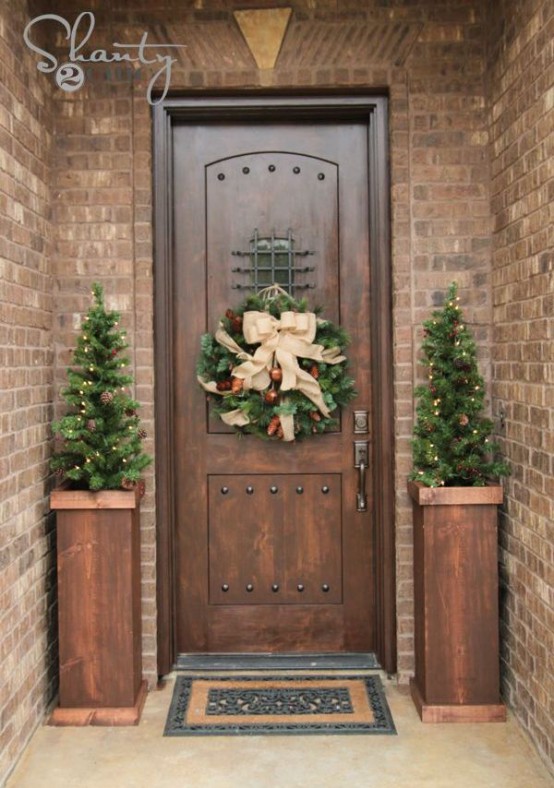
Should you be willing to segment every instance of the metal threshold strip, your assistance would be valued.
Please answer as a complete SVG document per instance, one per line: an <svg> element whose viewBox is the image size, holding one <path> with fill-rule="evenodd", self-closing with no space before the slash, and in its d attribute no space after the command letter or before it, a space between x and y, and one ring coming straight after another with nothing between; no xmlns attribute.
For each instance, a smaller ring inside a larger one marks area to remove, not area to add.
<svg viewBox="0 0 554 788"><path fill-rule="evenodd" d="M374 653L279 654L261 653L240 654L179 654L174 669L178 670L194 670L213 671L230 670L266 670L270 671L279 670L379 670L381 667Z"/></svg>

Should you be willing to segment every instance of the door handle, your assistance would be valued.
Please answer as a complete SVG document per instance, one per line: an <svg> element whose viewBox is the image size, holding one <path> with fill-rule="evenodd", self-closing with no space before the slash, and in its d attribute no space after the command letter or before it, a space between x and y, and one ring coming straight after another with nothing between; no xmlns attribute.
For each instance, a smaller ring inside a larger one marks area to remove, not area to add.
<svg viewBox="0 0 554 788"><path fill-rule="evenodd" d="M358 490L356 498L357 498L357 512L365 512L367 509L367 504L365 484L365 474L366 468L365 463L361 461L358 468Z"/></svg>
<svg viewBox="0 0 554 788"><path fill-rule="evenodd" d="M368 466L369 450L368 441L354 441L354 466L358 471L358 489L356 497L356 508L358 512L363 512L367 511L366 482L366 470Z"/></svg>

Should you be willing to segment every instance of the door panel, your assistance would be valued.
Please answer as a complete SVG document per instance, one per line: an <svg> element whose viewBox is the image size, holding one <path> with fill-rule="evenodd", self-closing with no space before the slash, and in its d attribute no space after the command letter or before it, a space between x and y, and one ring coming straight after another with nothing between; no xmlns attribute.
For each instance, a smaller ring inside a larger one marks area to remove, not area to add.
<svg viewBox="0 0 554 788"><path fill-rule="evenodd" d="M262 257L265 240L274 237L306 254L294 256L293 294L323 308L325 316L344 325L353 340L347 352L359 395L353 405L371 413L370 390L369 277L367 124L362 123L213 123L176 125L173 130L174 210L174 392L175 466L177 647L179 652L364 651L374 648L375 615L371 481L367 480L368 511L356 512L357 473L353 467L353 414L346 408L337 431L293 444L229 435L218 421L209 418L205 393L197 386L195 368L201 333L213 332L221 315L243 299L252 280L252 244L255 237ZM263 272L258 275L283 276L282 271Z"/></svg>
<svg viewBox="0 0 554 788"><path fill-rule="evenodd" d="M276 487L276 480L267 476L239 475L225 475L209 477L209 548L210 604L273 604L283 599L283 533L281 525L285 514L283 491ZM274 585L278 586L276 592L271 591ZM277 488L276 495L270 491Z"/></svg>
<svg viewBox="0 0 554 788"><path fill-rule="evenodd" d="M208 325L215 325L230 303L238 299L243 291L233 292L234 286L248 285L249 275L233 269L245 267L244 258L235 254L246 250L253 231L257 229L260 236L286 237L290 228L298 251L311 253L299 259L297 267L314 269L295 273L296 295L304 295L306 286L317 293L318 304L325 307L325 316L336 322L339 314L338 247L338 168L336 164L302 154L275 151L244 154L218 161L206 166ZM230 261L232 265L222 265L222 261Z"/></svg>
<svg viewBox="0 0 554 788"><path fill-rule="evenodd" d="M209 546L210 604L338 604L342 602L342 553L340 476L336 474L275 474L271 475L235 475L213 476L209 477Z"/></svg>

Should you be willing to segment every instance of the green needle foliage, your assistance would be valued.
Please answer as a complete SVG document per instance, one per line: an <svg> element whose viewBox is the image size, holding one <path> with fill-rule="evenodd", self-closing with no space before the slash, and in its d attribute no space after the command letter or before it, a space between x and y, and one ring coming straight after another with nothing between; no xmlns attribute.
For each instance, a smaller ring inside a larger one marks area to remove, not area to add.
<svg viewBox="0 0 554 788"><path fill-rule="evenodd" d="M69 408L68 414L51 426L61 445L51 461L51 468L61 480L67 480L73 489L100 490L131 489L139 482L142 472L153 460L142 451L142 439L147 435L140 427L137 411L140 404L130 397L126 388L132 384L134 378L122 370L129 364L129 359L120 354L128 348L124 331L118 328L119 314L105 310L102 286L96 283L92 287L94 302L84 320L73 357L74 365L68 369L68 384L62 393Z"/></svg>
<svg viewBox="0 0 554 788"><path fill-rule="evenodd" d="M295 436L297 440L335 428L339 419L318 414L315 405L301 392L292 390L274 404L269 404L264 401L263 393L252 390L234 394L227 392L222 397L211 395L209 399L213 412L219 416L239 408L249 419L249 424L237 429L238 434L254 434L263 439L276 440L268 434L269 425L275 417L290 415L294 416ZM253 355L259 345L247 345L242 332L242 317L245 311L266 311L277 319L286 311L306 312L309 308L306 298L297 300L284 293L268 300L256 294L248 296L235 310L228 310L221 322L227 332L244 351ZM315 370L324 401L332 413L347 405L356 395L353 379L347 373L347 363L343 362L335 365L299 358L299 367L312 374ZM219 344L212 334L206 334L201 337L201 352L197 365L197 373L205 382L212 381L222 383L230 379L233 367L240 362L228 349ZM335 325L330 321L319 319L315 343L327 348L340 347L343 351L349 343L349 336L342 327ZM314 312L319 315L321 310L317 307Z"/></svg>
<svg viewBox="0 0 554 788"><path fill-rule="evenodd" d="M417 417L412 444L414 469L409 477L430 487L445 486L483 486L490 480L505 476L510 472L506 463L493 459L499 447L490 440L494 424L482 415L485 393L483 380L478 370L475 343L470 331L464 323L457 293L457 286L454 282L450 287L443 308L434 312L431 319L424 322L423 363L428 367L428 384L416 387L415 394L418 399Z"/></svg>

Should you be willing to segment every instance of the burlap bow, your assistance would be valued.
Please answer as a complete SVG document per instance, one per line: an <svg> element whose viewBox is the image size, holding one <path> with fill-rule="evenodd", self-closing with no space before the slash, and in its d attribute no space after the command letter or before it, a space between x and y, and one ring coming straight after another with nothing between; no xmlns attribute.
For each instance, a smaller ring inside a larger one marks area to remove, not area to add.
<svg viewBox="0 0 554 788"><path fill-rule="evenodd" d="M243 314L243 332L246 342L251 345L260 344L253 355L246 352L230 337L221 323L215 335L216 340L243 362L232 369L232 376L243 380L243 389L262 391L269 387L271 380L269 371L276 361L282 370L281 392L296 390L304 394L326 418L331 414L324 401L318 381L298 365L298 358L306 358L328 364L336 364L345 360L338 347L325 349L322 345L313 344L316 334L318 320L314 312L283 312L279 320L266 312L248 311ZM243 426L249 423L249 418L240 408L220 416L224 422L232 426ZM282 414L280 418L284 441L294 441L294 421L292 415ZM219 392L214 381L207 383L198 378L201 385L209 392L225 396L226 392Z"/></svg>

